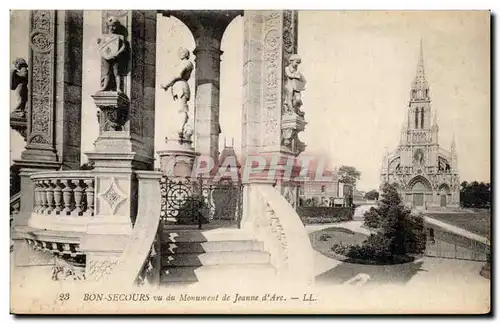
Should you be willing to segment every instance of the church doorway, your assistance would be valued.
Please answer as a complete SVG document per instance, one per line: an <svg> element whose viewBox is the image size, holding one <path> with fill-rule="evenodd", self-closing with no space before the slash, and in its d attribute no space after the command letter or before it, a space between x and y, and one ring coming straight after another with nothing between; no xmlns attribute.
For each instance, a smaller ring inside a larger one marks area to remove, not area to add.
<svg viewBox="0 0 500 324"><path fill-rule="evenodd" d="M422 193L413 193L413 205L419 207L425 206L424 205L424 194Z"/></svg>
<svg viewBox="0 0 500 324"><path fill-rule="evenodd" d="M446 195L445 194L441 194L440 197L441 198L440 202L440 206L442 207L446 207L447 203Z"/></svg>
<svg viewBox="0 0 500 324"><path fill-rule="evenodd" d="M432 188L428 180L421 176L417 176L410 181L409 186L411 191L412 197L412 205L415 207L423 207L427 205L425 203L429 201L432 194Z"/></svg>
<svg viewBox="0 0 500 324"><path fill-rule="evenodd" d="M440 206L442 207L446 207L447 205L447 200L448 202L447 196L450 195L450 189L448 185L444 184L442 184L439 188L440 202Z"/></svg>

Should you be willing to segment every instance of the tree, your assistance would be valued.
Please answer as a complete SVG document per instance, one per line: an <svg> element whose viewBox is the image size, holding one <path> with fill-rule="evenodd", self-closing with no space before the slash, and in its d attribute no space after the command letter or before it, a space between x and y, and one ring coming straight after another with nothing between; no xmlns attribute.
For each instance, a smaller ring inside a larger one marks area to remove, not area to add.
<svg viewBox="0 0 500 324"><path fill-rule="evenodd" d="M364 198L368 200L378 200L379 198L379 192L376 190L370 190L372 191L368 191L365 195Z"/></svg>
<svg viewBox="0 0 500 324"><path fill-rule="evenodd" d="M339 182L341 182L347 184L355 185L356 181L360 179L361 173L357 171L355 167L343 165L339 168L338 172L339 178Z"/></svg>
<svg viewBox="0 0 500 324"><path fill-rule="evenodd" d="M480 208L489 208L491 205L491 187L490 183L486 183L474 181L470 183L465 181L461 183L460 194L460 200L462 207L471 208L469 207Z"/></svg>
<svg viewBox="0 0 500 324"><path fill-rule="evenodd" d="M385 184L382 190L382 197L377 208L371 208L365 215L365 226L380 228L378 233L370 235L374 236L364 242L363 246L366 246L364 251L370 253L376 251L376 255L370 255L374 258L378 258L377 255L384 259L379 261L386 261L411 254L418 254L423 252L425 248L425 235L422 216L416 215L412 215L410 210L403 205L397 190L393 185ZM359 250L355 249L352 253L359 254Z"/></svg>
<svg viewBox="0 0 500 324"><path fill-rule="evenodd" d="M352 206L353 198L353 189L356 185L356 181L360 179L361 173L357 171L355 167L343 165L338 169L339 183L344 183L344 195L346 199L346 206Z"/></svg>

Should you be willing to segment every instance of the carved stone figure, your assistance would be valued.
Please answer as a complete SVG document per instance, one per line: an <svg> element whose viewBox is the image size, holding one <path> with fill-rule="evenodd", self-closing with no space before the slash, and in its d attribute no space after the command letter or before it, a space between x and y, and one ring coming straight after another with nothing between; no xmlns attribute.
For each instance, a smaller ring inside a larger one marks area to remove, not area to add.
<svg viewBox="0 0 500 324"><path fill-rule="evenodd" d="M101 86L100 91L112 91L123 92L124 83L123 81L126 73L128 62L128 55L124 51L129 47L124 35L124 28L116 17L111 16L105 21L109 32L96 40L99 47L99 53L103 60Z"/></svg>
<svg viewBox="0 0 500 324"><path fill-rule="evenodd" d="M414 162L420 165L422 165L424 162L424 155L422 151L422 150L419 149L415 152L414 157Z"/></svg>
<svg viewBox="0 0 500 324"><path fill-rule="evenodd" d="M170 88L174 102L177 104L177 115L172 116L177 119L176 124L178 125L174 131L173 137L182 140L188 140L187 137L191 137L192 133L192 129L190 130L186 127L188 120L188 103L190 99L190 89L188 83L189 80L194 67L191 61L189 60L190 54L188 50L184 48L180 48L178 52L180 60L180 62L175 71L176 71L167 84L160 86L166 91Z"/></svg>
<svg viewBox="0 0 500 324"><path fill-rule="evenodd" d="M284 68L286 79L285 90L284 113L295 113L303 118L304 114L300 109L301 105L302 107L301 91L305 90L306 81L297 66L301 63L301 58L296 54L292 54L289 59L289 65Z"/></svg>
<svg viewBox="0 0 500 324"><path fill-rule="evenodd" d="M13 63L13 69L11 73L11 90L15 90L15 107L13 113L22 117L25 117L25 113L26 105L28 97L28 65L23 58L17 58Z"/></svg>

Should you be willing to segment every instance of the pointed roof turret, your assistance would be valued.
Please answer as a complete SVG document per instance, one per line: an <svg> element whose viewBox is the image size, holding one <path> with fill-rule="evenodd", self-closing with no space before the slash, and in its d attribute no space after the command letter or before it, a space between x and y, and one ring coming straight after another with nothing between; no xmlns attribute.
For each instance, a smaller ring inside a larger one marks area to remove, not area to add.
<svg viewBox="0 0 500 324"><path fill-rule="evenodd" d="M452 142L451 145L451 149L452 153L454 153L456 149L455 136L453 132Z"/></svg>
<svg viewBox="0 0 500 324"><path fill-rule="evenodd" d="M430 100L429 95L429 87L427 81L425 77L425 72L423 55L423 51L422 38L420 44L420 52L417 67L416 74L411 86L411 101Z"/></svg>

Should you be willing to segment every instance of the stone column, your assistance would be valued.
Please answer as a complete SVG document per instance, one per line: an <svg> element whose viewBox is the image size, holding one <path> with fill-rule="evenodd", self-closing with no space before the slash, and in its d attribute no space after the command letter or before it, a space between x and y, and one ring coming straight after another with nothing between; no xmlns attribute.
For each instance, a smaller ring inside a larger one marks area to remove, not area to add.
<svg viewBox="0 0 500 324"><path fill-rule="evenodd" d="M204 35L199 35L196 39L196 43L197 47L194 51L196 65L195 82L196 93L195 108L195 150L202 155L212 157L216 162L219 152L219 136L220 132L219 115L220 63L220 59L222 52L220 49L220 40L223 35L215 35L211 37Z"/></svg>
<svg viewBox="0 0 500 324"><path fill-rule="evenodd" d="M284 106L284 88L286 80L284 69L289 63L290 56L297 53L297 12L288 10L284 11L245 11L244 34L245 45L244 54L244 71L243 138L243 154L245 158L254 153L265 157L269 164L270 160L279 161L278 165L286 164L289 159L293 159L305 149L305 145L298 139L298 133L304 130L306 123L303 116L293 113L285 113ZM279 172L275 181L280 182Z"/></svg>
<svg viewBox="0 0 500 324"><path fill-rule="evenodd" d="M119 11L108 10L102 12L103 24L103 34L107 33L106 21L111 16L118 18L127 49L124 53L128 66L121 74L124 78L122 93L115 90L97 91L100 86L96 84L96 93L93 97L96 104L100 110L98 117L100 125L100 133L95 145L95 151L86 153L95 163L96 169L104 170L109 169L141 169L152 170L154 159L154 125L155 91L156 39L156 11L117 10Z"/></svg>
<svg viewBox="0 0 500 324"><path fill-rule="evenodd" d="M76 10L61 11L47 10L32 10L30 20L29 86L29 94L27 114L27 145L19 163L46 168L43 164L47 162L51 168L76 169L80 164L80 155L79 151L81 138L81 89L83 25L83 12Z"/></svg>

